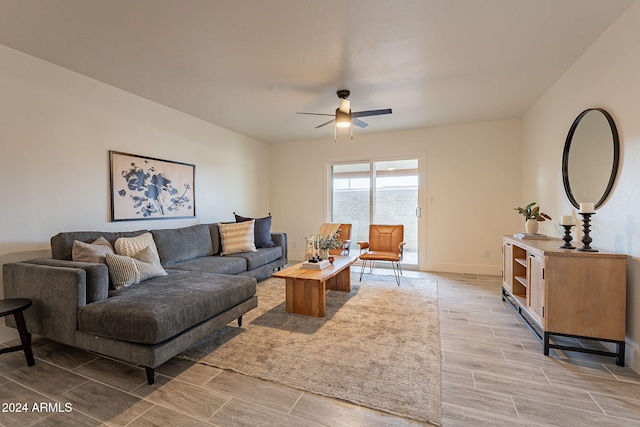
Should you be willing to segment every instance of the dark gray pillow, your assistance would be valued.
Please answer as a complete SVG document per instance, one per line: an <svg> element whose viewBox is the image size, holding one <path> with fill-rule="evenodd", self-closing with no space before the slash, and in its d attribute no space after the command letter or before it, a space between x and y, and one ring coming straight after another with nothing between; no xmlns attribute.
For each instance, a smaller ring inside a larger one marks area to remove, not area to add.
<svg viewBox="0 0 640 427"><path fill-rule="evenodd" d="M261 218L255 218L245 217L238 215L234 213L237 222L244 222L248 221L255 220L254 230L255 244L256 248L264 248L275 247L276 245L273 241L271 235L271 226L272 218L270 213L267 217Z"/></svg>

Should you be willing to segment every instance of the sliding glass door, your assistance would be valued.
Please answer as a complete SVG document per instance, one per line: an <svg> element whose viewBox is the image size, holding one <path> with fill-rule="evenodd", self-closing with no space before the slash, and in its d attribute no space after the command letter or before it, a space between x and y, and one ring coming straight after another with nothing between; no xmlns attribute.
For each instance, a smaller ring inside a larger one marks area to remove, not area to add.
<svg viewBox="0 0 640 427"><path fill-rule="evenodd" d="M403 159L401 160L391 160L334 164L331 168L331 222L352 223L352 247L355 251L359 250L355 242L368 240L368 231L370 223L383 224L403 224L405 228L405 245L403 266L418 266L418 222L420 213L419 202L419 184L418 159Z"/></svg>

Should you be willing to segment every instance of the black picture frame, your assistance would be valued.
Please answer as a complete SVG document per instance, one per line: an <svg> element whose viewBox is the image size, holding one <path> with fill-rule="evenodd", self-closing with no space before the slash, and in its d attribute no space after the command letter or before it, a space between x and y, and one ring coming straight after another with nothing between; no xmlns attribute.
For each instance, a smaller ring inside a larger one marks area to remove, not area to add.
<svg viewBox="0 0 640 427"><path fill-rule="evenodd" d="M191 218L196 218L195 201L195 165L191 164L109 150L110 174L111 222L122 221Z"/></svg>

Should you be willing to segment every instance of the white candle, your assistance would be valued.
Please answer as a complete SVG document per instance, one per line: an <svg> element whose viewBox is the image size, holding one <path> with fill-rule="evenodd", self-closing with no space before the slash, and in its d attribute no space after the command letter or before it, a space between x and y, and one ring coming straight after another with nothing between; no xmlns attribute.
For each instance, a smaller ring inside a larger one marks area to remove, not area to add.
<svg viewBox="0 0 640 427"><path fill-rule="evenodd" d="M573 216L569 215L564 215L562 216L561 217L561 225L574 225L574 223Z"/></svg>
<svg viewBox="0 0 640 427"><path fill-rule="evenodd" d="M583 202L585 203L580 203L580 213L594 213L594 203L590 202Z"/></svg>

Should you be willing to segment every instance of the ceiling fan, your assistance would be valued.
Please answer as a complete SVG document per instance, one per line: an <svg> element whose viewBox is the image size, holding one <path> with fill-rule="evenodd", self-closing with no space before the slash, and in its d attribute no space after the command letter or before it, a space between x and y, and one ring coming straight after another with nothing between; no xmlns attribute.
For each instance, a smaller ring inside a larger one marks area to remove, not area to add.
<svg viewBox="0 0 640 427"><path fill-rule="evenodd" d="M352 124L362 128L368 127L367 123L358 118L362 117L380 115L391 114L393 110L389 109L369 110L366 111L352 112L350 108L350 101L347 99L351 91L344 89L337 91L337 95L340 100L340 104L334 114L314 113L298 112L297 114L328 116L332 116L334 118L315 127L319 128L329 124L335 122L336 127L344 128L351 127ZM351 130L351 139L353 139L353 130Z"/></svg>

